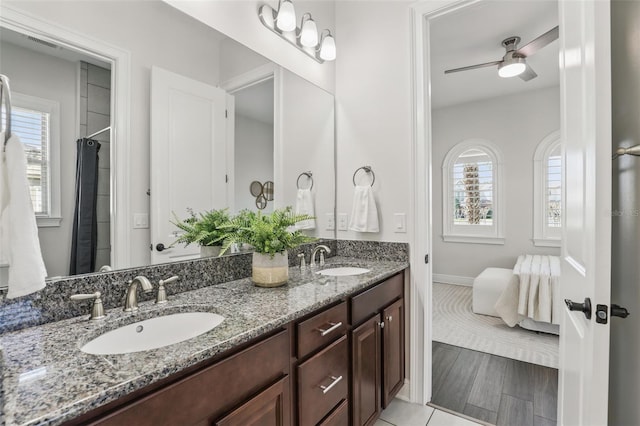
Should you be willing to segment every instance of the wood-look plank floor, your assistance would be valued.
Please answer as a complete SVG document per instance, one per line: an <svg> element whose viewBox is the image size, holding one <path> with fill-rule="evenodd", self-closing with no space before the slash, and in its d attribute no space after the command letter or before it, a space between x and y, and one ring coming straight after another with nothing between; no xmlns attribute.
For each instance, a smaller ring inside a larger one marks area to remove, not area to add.
<svg viewBox="0 0 640 426"><path fill-rule="evenodd" d="M556 425L558 373L555 369L437 342L433 342L433 392L432 403L440 406L492 424L514 426Z"/></svg>

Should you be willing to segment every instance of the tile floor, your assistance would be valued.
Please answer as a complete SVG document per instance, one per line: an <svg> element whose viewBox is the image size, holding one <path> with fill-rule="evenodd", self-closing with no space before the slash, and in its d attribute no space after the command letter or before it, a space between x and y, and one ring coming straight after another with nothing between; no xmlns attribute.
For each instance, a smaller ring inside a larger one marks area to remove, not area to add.
<svg viewBox="0 0 640 426"><path fill-rule="evenodd" d="M423 426L427 425L432 426L471 426L480 425L480 423L476 423L461 417L456 416L444 411L439 410L429 406L423 406L415 404L411 404L395 398L390 405L381 413L380 417L374 426Z"/></svg>

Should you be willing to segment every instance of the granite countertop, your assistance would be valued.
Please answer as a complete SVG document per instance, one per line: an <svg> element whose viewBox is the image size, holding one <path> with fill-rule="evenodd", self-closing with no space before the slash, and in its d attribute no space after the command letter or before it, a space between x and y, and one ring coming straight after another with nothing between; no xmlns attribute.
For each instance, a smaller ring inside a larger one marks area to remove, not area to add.
<svg viewBox="0 0 640 426"><path fill-rule="evenodd" d="M286 324L291 321L388 277L408 267L408 262L368 261L337 256L328 259L325 268L342 265L366 267L371 271L358 276L330 277L322 276L309 269L290 268L289 282L284 286L272 289L255 287L249 278L228 282L170 296L168 305L156 305L151 302L140 303L140 310L135 313L125 313L119 308L108 310L106 320L88 321L87 316L60 321L0 335L2 386L0 390L4 403L0 410L0 424L3 420L9 425L59 424L119 398ZM79 351L83 344L106 331L127 324L161 315L191 311L215 312L225 317L224 322L212 330L193 339L158 349L122 355L92 355Z"/></svg>

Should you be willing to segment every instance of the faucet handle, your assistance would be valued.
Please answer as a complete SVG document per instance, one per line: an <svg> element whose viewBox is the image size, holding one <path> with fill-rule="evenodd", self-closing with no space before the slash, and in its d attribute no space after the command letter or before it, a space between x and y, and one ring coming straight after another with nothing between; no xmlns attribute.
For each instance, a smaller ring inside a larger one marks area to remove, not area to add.
<svg viewBox="0 0 640 426"><path fill-rule="evenodd" d="M321 267L325 265L325 258L324 256L325 250L323 249L320 250L320 255L319 266Z"/></svg>
<svg viewBox="0 0 640 426"><path fill-rule="evenodd" d="M296 256L300 259L300 264L299 266L301 270L305 269L306 267L306 262L304 253L301 253Z"/></svg>
<svg viewBox="0 0 640 426"><path fill-rule="evenodd" d="M90 320L96 320L101 319L106 317L104 310L103 303L101 299L101 292L96 292L91 294L76 294L70 296L70 300L79 300L94 299Z"/></svg>
<svg viewBox="0 0 640 426"><path fill-rule="evenodd" d="M159 282L158 291L155 304L160 304L167 303L167 297L166 293L165 284L173 282L178 280L179 276L175 275L171 277L164 280L160 280Z"/></svg>

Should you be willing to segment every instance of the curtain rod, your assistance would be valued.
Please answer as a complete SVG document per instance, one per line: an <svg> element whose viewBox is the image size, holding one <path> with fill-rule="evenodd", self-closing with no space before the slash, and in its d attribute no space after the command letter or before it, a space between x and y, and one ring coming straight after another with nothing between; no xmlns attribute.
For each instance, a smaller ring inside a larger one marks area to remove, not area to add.
<svg viewBox="0 0 640 426"><path fill-rule="evenodd" d="M110 126L103 129L88 136L85 137L88 139L89 139L104 132L109 131L111 130L111 126Z"/></svg>

